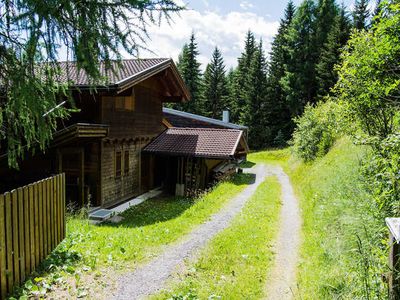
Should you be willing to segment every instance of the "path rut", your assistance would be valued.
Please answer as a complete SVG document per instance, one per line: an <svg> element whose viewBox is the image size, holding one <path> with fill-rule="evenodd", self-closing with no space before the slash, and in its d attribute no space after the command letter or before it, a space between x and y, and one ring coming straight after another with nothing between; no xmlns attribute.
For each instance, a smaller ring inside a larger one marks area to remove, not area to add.
<svg viewBox="0 0 400 300"><path fill-rule="evenodd" d="M296 269L299 257L300 238L302 222L298 200L296 198L291 184L288 175L283 171L281 167L268 167L268 172L277 177L282 187L282 205L280 217L280 227L274 249L276 254L275 259L274 266L268 278L266 289L267 299L274 300L278 299L283 300L294 298L294 292L296 288Z"/></svg>
<svg viewBox="0 0 400 300"><path fill-rule="evenodd" d="M146 296L151 295L161 290L164 286L167 280L173 276L175 272L183 266L186 259L194 258L197 253L217 234L229 226L232 220L242 209L245 205L247 201L253 194L257 188L265 179L268 174L264 165L257 165L247 172L255 174L255 182L249 186L226 205L218 212L211 216L209 220L197 227L192 231L181 241L176 244L168 246L161 254L149 262L140 266L131 273L125 274L119 281L119 287L117 291L114 295L114 299L141 299Z"/></svg>

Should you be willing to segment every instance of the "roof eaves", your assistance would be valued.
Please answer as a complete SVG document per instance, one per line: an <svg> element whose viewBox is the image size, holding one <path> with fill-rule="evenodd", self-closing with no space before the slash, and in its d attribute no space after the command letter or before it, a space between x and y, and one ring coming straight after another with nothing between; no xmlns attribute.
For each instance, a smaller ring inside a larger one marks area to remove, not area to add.
<svg viewBox="0 0 400 300"><path fill-rule="evenodd" d="M213 156L212 154L200 153L192 153L182 152L170 151L166 151L150 150L145 148L141 151L145 152L171 156L177 156L194 157L201 158L220 159L230 159L234 157L230 155L215 154Z"/></svg>
<svg viewBox="0 0 400 300"><path fill-rule="evenodd" d="M166 67L170 65L172 61L171 59L167 59L165 60L160 62L149 68L143 70L137 73L123 79L115 83L114 85L119 88L123 88L124 86L129 85L133 82L136 84L137 83L146 79L150 77L156 73L166 68L163 67Z"/></svg>
<svg viewBox="0 0 400 300"><path fill-rule="evenodd" d="M234 156L234 155L239 143L240 143L240 139L242 138L243 132L244 131L240 131L240 132L233 148L230 155L233 156Z"/></svg>

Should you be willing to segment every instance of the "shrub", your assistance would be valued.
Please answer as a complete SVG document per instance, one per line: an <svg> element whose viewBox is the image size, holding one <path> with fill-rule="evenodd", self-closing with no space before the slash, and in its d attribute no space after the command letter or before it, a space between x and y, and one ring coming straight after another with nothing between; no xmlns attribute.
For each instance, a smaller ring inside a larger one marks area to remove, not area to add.
<svg viewBox="0 0 400 300"><path fill-rule="evenodd" d="M400 132L389 136L375 145L373 153L370 159L364 162L364 167L363 172L366 180L365 181L371 192L374 196L381 210L388 216L398 216L400 213Z"/></svg>
<svg viewBox="0 0 400 300"><path fill-rule="evenodd" d="M297 126L293 134L293 138L291 144L296 155L305 161L311 161L326 154L334 143L339 134L340 130L343 126L344 121L341 116L343 108L337 103L332 101L328 101L324 103L320 103L315 106L307 105L303 115L295 120Z"/></svg>

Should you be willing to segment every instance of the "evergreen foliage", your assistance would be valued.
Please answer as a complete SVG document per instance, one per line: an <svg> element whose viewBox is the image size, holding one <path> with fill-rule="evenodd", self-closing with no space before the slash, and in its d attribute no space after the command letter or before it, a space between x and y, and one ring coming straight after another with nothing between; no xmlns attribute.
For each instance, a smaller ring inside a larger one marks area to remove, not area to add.
<svg viewBox="0 0 400 300"><path fill-rule="evenodd" d="M295 13L295 7L292 1L289 1L286 7L283 19L281 19L277 35L275 37L272 43L268 67L267 98L269 113L268 125L271 131L271 135L275 137L273 144L276 146L280 146L283 144L282 140L289 140L293 126L290 116L289 108L286 102L286 98L283 90L280 81L285 75L285 67L289 62L290 56L288 46L289 48L287 34Z"/></svg>
<svg viewBox="0 0 400 300"><path fill-rule="evenodd" d="M316 33L315 6L313 0L305 0L297 9L287 35L288 43L288 49L290 57L285 67L285 76L280 80L285 94L287 103L292 117L298 116L303 112L304 108L307 103L314 103L317 89L315 71L315 67L318 57L318 52L316 48Z"/></svg>
<svg viewBox="0 0 400 300"><path fill-rule="evenodd" d="M78 68L85 71L93 83L98 83L103 81L100 75L100 61L105 61L106 68L112 69L111 59L120 58L120 49L122 48L132 55L138 55L139 50L143 48L147 37L147 27L151 24L159 24L164 17L168 19L171 13L183 9L170 0L161 0L97 1L72 1L61 0L47 1L9 0L0 2L0 79L2 90L0 101L0 143L2 150L8 152L8 164L17 167L17 160L28 150L39 148L44 149L50 140L55 129L57 120L68 115L68 111L60 104L68 95L68 86L59 84L56 79L59 73L57 62L57 54L60 47L67 49L69 57L77 61Z"/></svg>
<svg viewBox="0 0 400 300"><path fill-rule="evenodd" d="M235 73L235 82L233 86L234 89L231 94L232 94L236 103L235 107L231 108L231 114L233 122L238 122L245 125L245 121L248 117L246 115L250 109L246 106L249 102L248 97L249 87L251 84L249 76L248 76L252 60L257 48L257 44L255 40L254 34L249 30L246 35L245 41L245 45L244 50L238 60L238 65L237 70Z"/></svg>
<svg viewBox="0 0 400 300"><path fill-rule="evenodd" d="M368 7L369 0L356 0L355 5L355 7L353 13L353 23L354 27L358 30L363 30L368 28L369 26L368 22L369 22L370 13Z"/></svg>
<svg viewBox="0 0 400 300"><path fill-rule="evenodd" d="M227 93L228 93L226 101L226 107L224 107L230 111L230 121L233 122L238 122L238 120L237 116L240 109L236 100L238 99L237 93L239 92L240 88L239 81L238 83L237 76L237 72L238 74L237 68L231 68L228 73L226 77L227 87Z"/></svg>
<svg viewBox="0 0 400 300"><path fill-rule="evenodd" d="M227 103L228 89L227 82L225 74L225 67L222 55L219 49L216 47L212 55L211 62L207 66L204 75L203 84L203 88L202 101L204 114L212 118L221 118L222 112L226 107Z"/></svg>
<svg viewBox="0 0 400 300"><path fill-rule="evenodd" d="M339 14L335 18L330 31L329 31L326 42L321 48L321 52L319 60L316 66L316 72L318 87L318 97L321 98L327 94L337 81L337 72L335 65L339 63L341 51L346 44L350 36L351 24L344 6L339 9Z"/></svg>
<svg viewBox="0 0 400 300"><path fill-rule="evenodd" d="M201 107L202 107L201 100L201 75L200 64L197 58L199 54L198 47L196 42L194 33L192 33L190 39L189 43L184 45L182 51L179 56L177 66L189 91L191 95L191 100L185 103L175 105L175 108L188 112L202 114Z"/></svg>
<svg viewBox="0 0 400 300"><path fill-rule="evenodd" d="M247 99L246 97L247 102L244 108L242 116L243 118L243 123L249 126L249 142L255 150L266 146L267 141L271 139L269 128L265 124L269 113L266 106L267 70L267 65L262 42L260 41L251 61L249 72L249 81Z"/></svg>
<svg viewBox="0 0 400 300"><path fill-rule="evenodd" d="M338 13L338 8L334 0L319 0L316 9L315 13L316 17L316 22L315 20L316 26L315 32L316 38L315 36L316 49L320 55L322 47L326 44L328 36L331 31Z"/></svg>

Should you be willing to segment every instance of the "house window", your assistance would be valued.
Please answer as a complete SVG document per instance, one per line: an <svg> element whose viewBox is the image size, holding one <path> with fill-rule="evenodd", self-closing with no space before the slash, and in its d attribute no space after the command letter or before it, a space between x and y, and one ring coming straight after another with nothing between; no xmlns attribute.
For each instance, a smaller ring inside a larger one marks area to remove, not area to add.
<svg viewBox="0 0 400 300"><path fill-rule="evenodd" d="M129 173L129 152L127 149L124 153L124 175L128 175Z"/></svg>
<svg viewBox="0 0 400 300"><path fill-rule="evenodd" d="M115 155L115 176L116 178L120 178L121 176L122 160L122 155L121 151L117 151Z"/></svg>
<svg viewBox="0 0 400 300"><path fill-rule="evenodd" d="M134 96L117 96L119 97L115 97L115 109L118 111L133 111L134 109Z"/></svg>

